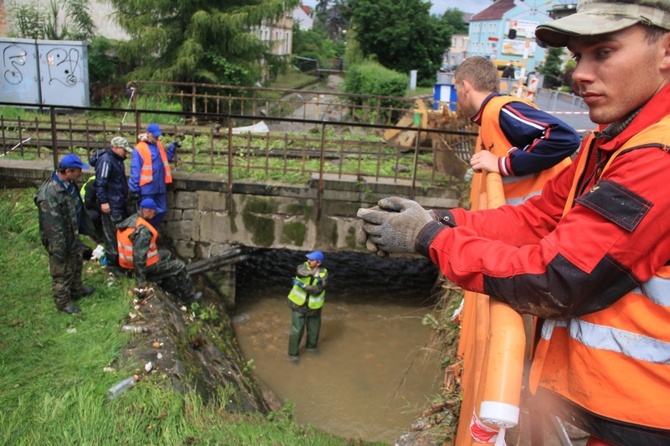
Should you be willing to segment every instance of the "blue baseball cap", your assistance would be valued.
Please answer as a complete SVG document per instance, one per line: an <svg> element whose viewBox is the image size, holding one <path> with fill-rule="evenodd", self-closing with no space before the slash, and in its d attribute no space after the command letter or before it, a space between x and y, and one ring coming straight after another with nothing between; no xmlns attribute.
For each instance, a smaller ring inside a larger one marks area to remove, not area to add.
<svg viewBox="0 0 670 446"><path fill-rule="evenodd" d="M162 132L158 124L153 123L148 125L147 130L148 133L152 134L152 136L157 137L161 136Z"/></svg>
<svg viewBox="0 0 670 446"><path fill-rule="evenodd" d="M307 259L310 260L316 260L322 263L324 259L324 256L322 252L320 251L315 251L306 255Z"/></svg>
<svg viewBox="0 0 670 446"><path fill-rule="evenodd" d="M140 203L140 208L157 210L159 208L158 207L155 201L151 198L144 198Z"/></svg>
<svg viewBox="0 0 670 446"><path fill-rule="evenodd" d="M71 169L76 168L87 169L91 167L87 164L83 163L79 157L75 154L71 153L64 156L59 163L59 169Z"/></svg>

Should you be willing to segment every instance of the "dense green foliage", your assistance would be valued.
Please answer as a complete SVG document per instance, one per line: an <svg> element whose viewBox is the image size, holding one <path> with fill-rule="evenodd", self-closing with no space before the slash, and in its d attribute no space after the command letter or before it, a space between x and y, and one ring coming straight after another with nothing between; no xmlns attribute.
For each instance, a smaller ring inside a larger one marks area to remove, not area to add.
<svg viewBox="0 0 670 446"><path fill-rule="evenodd" d="M14 4L8 9L15 22L17 33L17 37L34 39L87 41L92 38L95 32L95 26L90 15L89 4L88 0L50 0L46 9L40 7L36 0L30 3Z"/></svg>
<svg viewBox="0 0 670 446"><path fill-rule="evenodd" d="M443 23L451 28L453 34L468 34L468 29L466 23L463 18L463 11L457 8L447 8L443 14L440 19Z"/></svg>
<svg viewBox="0 0 670 446"><path fill-rule="evenodd" d="M85 262L84 284L97 286L95 294L78 302L83 312L75 316L56 311L51 295L46 253L39 242L36 208L32 202L33 190L0 189L0 264L3 270L3 285L0 289L0 352L0 444L23 446L44 445L184 445L188 444L251 445L363 445L368 443L337 438L293 423L291 407L268 416L231 414L225 408L228 397L222 390L218 397L205 404L192 392L181 394L172 390L169 378L163 373L148 375L116 400L108 400L106 392L112 385L142 368L120 356L131 335L119 330L130 309L130 278L111 282L97 263Z"/></svg>
<svg viewBox="0 0 670 446"><path fill-rule="evenodd" d="M103 36L95 36L91 42L88 49L88 61L89 79L91 83L109 84L112 82L117 69L117 62L115 57L113 57L113 45L111 41Z"/></svg>
<svg viewBox="0 0 670 446"><path fill-rule="evenodd" d="M396 72L384 67L377 62L367 61L350 67L345 82L345 92L352 94L365 94L398 97L403 97L409 83L408 75Z"/></svg>
<svg viewBox="0 0 670 446"><path fill-rule="evenodd" d="M264 62L271 73L278 69L283 60L271 54L271 48L255 34L254 29L262 23L277 23L289 11L298 4L300 0L236 0L224 2L213 0L194 2L178 0L166 0L158 2L148 2L144 0L110 0L116 9L119 22L131 37L130 41L119 43L118 56L124 63L135 64L131 75L137 79L165 81L205 82L238 85L250 85L259 80Z"/></svg>
<svg viewBox="0 0 670 446"><path fill-rule="evenodd" d="M380 0L373 2L365 0L350 0L351 25L356 34L361 50L366 58L373 57L384 66L393 70L405 73L416 69L419 82L433 82L436 72L440 66L443 54L449 47L453 29L437 17L429 13L431 3L423 0L407 0L402 2L395 0Z"/></svg>
<svg viewBox="0 0 670 446"><path fill-rule="evenodd" d="M331 68L333 58L344 55L344 48L343 41L333 41L328 37L326 29L320 26L316 26L310 30L303 31L295 24L293 30L293 54L300 57L318 60L320 68Z"/></svg>
<svg viewBox="0 0 670 446"><path fill-rule="evenodd" d="M565 51L564 48L548 48L547 53L546 61L544 66L538 68L538 71L545 76L544 87L547 88L558 88L562 83L562 79L564 72L563 67L563 59L562 57Z"/></svg>

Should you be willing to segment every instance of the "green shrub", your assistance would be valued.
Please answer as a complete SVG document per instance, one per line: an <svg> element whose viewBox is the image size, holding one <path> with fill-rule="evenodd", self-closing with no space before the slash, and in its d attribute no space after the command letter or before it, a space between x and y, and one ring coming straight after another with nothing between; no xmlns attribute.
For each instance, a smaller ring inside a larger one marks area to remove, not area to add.
<svg viewBox="0 0 670 446"><path fill-rule="evenodd" d="M369 60L358 64L352 65L348 70L344 85L345 93L393 97L404 97L409 84L409 79L408 75L389 70L378 63ZM387 98L359 98L354 99L355 105L366 105L372 107L381 106L382 120L388 119L388 109L392 108L395 109L406 107L408 103ZM391 119L395 120L398 116L392 116Z"/></svg>
<svg viewBox="0 0 670 446"><path fill-rule="evenodd" d="M403 97L409 83L409 77L405 74L399 73L388 69L376 62L368 61L364 61L349 68L345 82L345 92L353 94L363 94L398 97Z"/></svg>

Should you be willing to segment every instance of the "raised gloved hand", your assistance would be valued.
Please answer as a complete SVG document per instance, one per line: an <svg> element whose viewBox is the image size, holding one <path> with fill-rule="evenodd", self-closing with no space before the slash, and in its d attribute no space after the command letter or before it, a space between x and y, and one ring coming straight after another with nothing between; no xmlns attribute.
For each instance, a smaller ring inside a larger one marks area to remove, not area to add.
<svg viewBox="0 0 670 446"><path fill-rule="evenodd" d="M363 225L362 223L359 229L356 234L356 242L361 245L365 245L367 250L373 253L382 258L388 258L388 253L382 250L375 244L369 240L369 236L367 232L363 229ZM380 210L379 206L373 206L367 210Z"/></svg>
<svg viewBox="0 0 670 446"><path fill-rule="evenodd" d="M176 148L180 148L181 146L182 145L180 140L176 140L172 143Z"/></svg>
<svg viewBox="0 0 670 446"><path fill-rule="evenodd" d="M357 216L363 220L363 230L368 236L366 246L371 243L375 245L376 253L380 250L386 253L416 253L415 242L417 237L422 228L428 223L435 221L434 214L426 210L420 205L414 201L399 197L388 197L378 201L379 209L366 209L362 208L358 210Z"/></svg>
<svg viewBox="0 0 670 446"><path fill-rule="evenodd" d="M305 284L299 280L294 277L292 280L292 284L301 288L304 288L305 286Z"/></svg>

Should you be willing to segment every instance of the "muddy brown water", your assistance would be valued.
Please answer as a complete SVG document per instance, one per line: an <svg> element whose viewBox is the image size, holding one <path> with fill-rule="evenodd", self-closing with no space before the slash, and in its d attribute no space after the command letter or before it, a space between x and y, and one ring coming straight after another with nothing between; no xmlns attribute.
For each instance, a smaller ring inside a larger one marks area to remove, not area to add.
<svg viewBox="0 0 670 446"><path fill-rule="evenodd" d="M437 278L437 269L425 259L395 259L385 262L371 255L326 253L325 265L329 271L329 282L323 314L318 353L305 352L303 339L298 363L291 362L286 355L290 325L290 311L285 302L296 266L305 260L304 252L268 250L255 252L249 260L238 264L236 302L234 325L237 338L246 360L253 360L256 376L273 390L282 400L293 404L296 421L342 437L392 443L425 409L431 396L439 392L440 371L438 354L426 348L432 331L421 323L425 315L432 312L435 299L433 287Z"/></svg>

